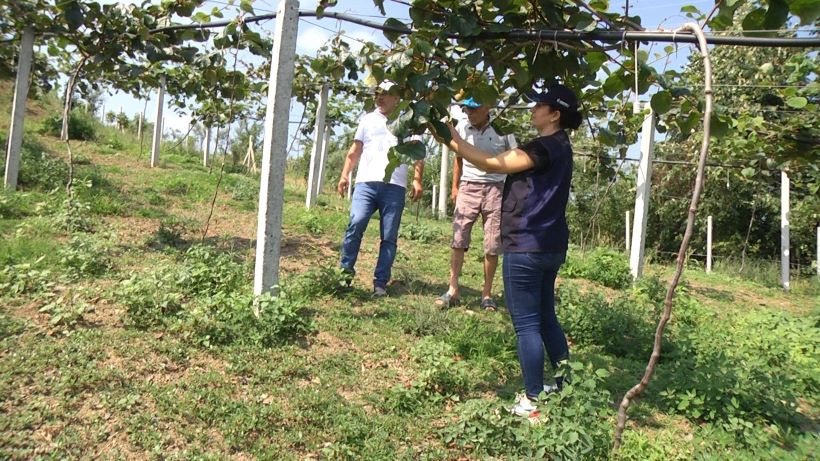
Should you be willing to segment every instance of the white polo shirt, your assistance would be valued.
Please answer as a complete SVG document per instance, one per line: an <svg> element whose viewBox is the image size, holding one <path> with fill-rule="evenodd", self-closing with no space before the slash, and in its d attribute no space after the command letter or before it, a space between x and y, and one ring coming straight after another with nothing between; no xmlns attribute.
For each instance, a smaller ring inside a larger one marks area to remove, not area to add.
<svg viewBox="0 0 820 461"><path fill-rule="evenodd" d="M363 142L363 150L359 162L355 183L383 181L388 161L387 153L390 148L398 144L398 140L387 128L388 119L378 109L364 115L360 120L353 140ZM402 163L393 172L390 183L406 188L408 166Z"/></svg>
<svg viewBox="0 0 820 461"><path fill-rule="evenodd" d="M459 123L456 128L460 136L469 143L481 150L496 155L511 149L517 147L516 140L512 134L504 135L500 135L491 124L490 124L482 130L471 125L467 119L464 123ZM488 173L480 169L465 159L463 161L462 174L460 180L468 182L483 183L504 182L506 178L506 174L500 173Z"/></svg>

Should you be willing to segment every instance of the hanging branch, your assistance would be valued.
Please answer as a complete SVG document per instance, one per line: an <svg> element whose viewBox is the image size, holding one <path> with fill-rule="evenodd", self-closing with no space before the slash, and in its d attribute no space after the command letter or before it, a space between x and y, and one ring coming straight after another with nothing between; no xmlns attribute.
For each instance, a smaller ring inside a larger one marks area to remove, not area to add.
<svg viewBox="0 0 820 461"><path fill-rule="evenodd" d="M750 237L750 235L755 217L757 204L757 202L753 197L752 204L752 212L749 224L743 246L741 256L741 263L740 267L739 272L742 273L745 264L746 254Z"/></svg>
<svg viewBox="0 0 820 461"><path fill-rule="evenodd" d="M65 142L68 154L68 177L66 185L66 191L67 195L66 204L66 224L70 234L73 229L72 209L73 201L73 178L74 174L73 161L73 154L71 150L69 139L69 118L71 109L72 97L77 78L89 57L89 55L84 55L73 72L67 84L64 97L65 101L62 124L61 139Z"/></svg>
<svg viewBox="0 0 820 461"><path fill-rule="evenodd" d="M234 105L236 90L236 71L238 56L238 49L234 49L233 78L233 88L229 105L229 109L227 135L221 163L220 173L216 184L212 200L210 205L209 212L202 235L201 242L204 243L208 232L210 221L212 217L220 185L224 175L225 159L230 141L231 124L234 113ZM217 138L214 152L218 151L218 136Z"/></svg>
<svg viewBox="0 0 820 461"><path fill-rule="evenodd" d="M669 285L664 303L664 310L656 330L652 353L644 374L641 380L625 394L619 408L614 438L613 452L617 453L620 447L628 409L632 400L642 393L648 384L654 372L660 356L661 348L661 342L665 326L670 319L674 294L683 271L685 260L693 230L697 208L704 181L704 173L710 138L710 121L713 108L712 75L712 70L705 37L698 23L687 23L675 32L689 30L697 36L704 63L704 81L705 107L703 119L703 137L697 170L696 179L688 212L687 224L677 257L676 271Z"/></svg>

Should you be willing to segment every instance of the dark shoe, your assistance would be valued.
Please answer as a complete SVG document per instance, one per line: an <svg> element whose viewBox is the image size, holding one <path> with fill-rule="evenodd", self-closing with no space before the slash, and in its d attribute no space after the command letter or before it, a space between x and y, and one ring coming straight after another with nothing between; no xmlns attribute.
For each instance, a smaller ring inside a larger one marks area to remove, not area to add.
<svg viewBox="0 0 820 461"><path fill-rule="evenodd" d="M375 286L371 297L374 298L383 298L388 296L388 294L385 287L377 286Z"/></svg>
<svg viewBox="0 0 820 461"><path fill-rule="evenodd" d="M436 298L435 303L436 306L442 308L448 308L457 305L459 301L458 297L450 294L449 292L446 292L440 296Z"/></svg>
<svg viewBox="0 0 820 461"><path fill-rule="evenodd" d="M497 310L497 306L492 298L484 298L481 302L481 308L489 312L493 312Z"/></svg>

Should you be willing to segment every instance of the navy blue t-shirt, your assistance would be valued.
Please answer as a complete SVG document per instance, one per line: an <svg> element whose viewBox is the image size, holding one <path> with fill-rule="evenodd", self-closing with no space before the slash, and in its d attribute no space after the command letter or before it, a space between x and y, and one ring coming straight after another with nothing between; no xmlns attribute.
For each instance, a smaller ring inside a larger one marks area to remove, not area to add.
<svg viewBox="0 0 820 461"><path fill-rule="evenodd" d="M569 232L565 214L569 195L573 167L572 150L569 139L565 131L561 130L549 136L543 136L519 147L531 157L535 165L532 169L507 176L503 193L501 229L502 251L506 253L539 252L555 252L566 251L568 247Z"/></svg>

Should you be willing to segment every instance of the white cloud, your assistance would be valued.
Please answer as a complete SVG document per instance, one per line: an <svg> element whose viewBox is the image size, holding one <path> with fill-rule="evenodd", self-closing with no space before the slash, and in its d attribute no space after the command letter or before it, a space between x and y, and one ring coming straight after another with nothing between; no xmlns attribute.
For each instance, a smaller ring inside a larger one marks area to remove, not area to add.
<svg viewBox="0 0 820 461"><path fill-rule="evenodd" d="M297 39L297 53L303 55L314 56L317 50L329 40L331 36L330 32L314 26L309 26L307 27L300 27Z"/></svg>

